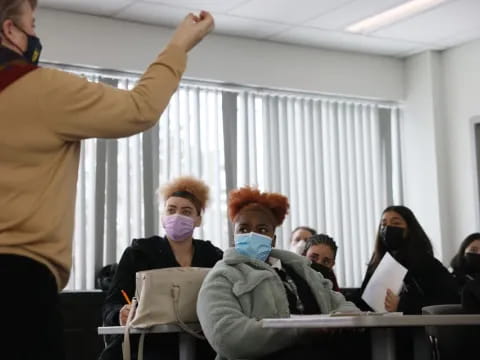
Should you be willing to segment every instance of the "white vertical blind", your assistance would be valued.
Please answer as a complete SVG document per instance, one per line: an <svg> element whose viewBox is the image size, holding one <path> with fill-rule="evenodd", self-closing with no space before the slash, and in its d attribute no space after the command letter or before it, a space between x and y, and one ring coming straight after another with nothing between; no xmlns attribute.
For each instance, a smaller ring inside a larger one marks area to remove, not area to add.
<svg viewBox="0 0 480 360"><path fill-rule="evenodd" d="M359 286L373 246L377 225L381 212L387 205L385 194L388 183L398 181L400 171L394 159L380 155L385 151L379 125L378 106L373 103L365 103L339 99L319 99L296 96L282 96L242 93L238 98L238 136L238 171L241 175L242 184L257 185L263 190L281 192L289 197L291 207L289 216L277 233L277 246L287 248L291 230L297 226L306 225L333 236L339 246L336 271L341 286ZM389 121L393 124L391 137L397 139L395 143L390 142L389 146L398 146L398 132L394 133L396 119L394 114ZM387 167L381 161L391 161L392 174L381 170ZM263 135L251 124L253 118L261 127ZM258 116L258 112L251 106L262 107L262 116ZM396 200L401 201L401 190L397 190ZM394 107L392 115L399 111ZM398 152L393 152L394 156L398 156Z"/></svg>

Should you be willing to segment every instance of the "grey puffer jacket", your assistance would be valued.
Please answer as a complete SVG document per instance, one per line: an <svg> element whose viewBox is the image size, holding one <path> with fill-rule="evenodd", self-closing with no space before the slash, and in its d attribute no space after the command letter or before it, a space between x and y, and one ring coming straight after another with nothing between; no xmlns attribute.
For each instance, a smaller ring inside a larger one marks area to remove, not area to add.
<svg viewBox="0 0 480 360"><path fill-rule="evenodd" d="M218 353L217 359L249 359L261 357L299 343L307 330L301 329L286 329L262 328L259 320L266 318L281 318L290 316L288 300L282 281L275 271L269 264L240 254L232 248L225 251L223 260L218 262L206 277L200 291L197 303L197 312L204 333L211 345ZM349 302L339 293L332 290L331 282L310 267L310 261L306 258L284 250L273 249L271 255L290 267L308 283L323 314L334 311L353 312L359 311L355 305Z"/></svg>

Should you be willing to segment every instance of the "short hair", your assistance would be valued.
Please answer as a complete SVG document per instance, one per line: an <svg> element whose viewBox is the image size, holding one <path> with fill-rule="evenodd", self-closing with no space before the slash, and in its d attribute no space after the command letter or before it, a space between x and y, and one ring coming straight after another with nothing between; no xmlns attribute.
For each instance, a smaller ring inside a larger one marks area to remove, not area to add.
<svg viewBox="0 0 480 360"><path fill-rule="evenodd" d="M18 20L21 14L21 10L23 3L27 2L31 5L32 9L36 9L37 5L37 0L0 0L0 28L3 27L3 23L8 19ZM1 36L1 31L0 34Z"/></svg>
<svg viewBox="0 0 480 360"><path fill-rule="evenodd" d="M298 226L291 232L290 239L291 240L292 240L293 234L299 230L303 230L309 232L312 236L317 234L317 231L315 229L305 226Z"/></svg>
<svg viewBox="0 0 480 360"><path fill-rule="evenodd" d="M338 248L338 247L334 239L326 234L316 234L306 240L305 248L302 255L306 255L307 252L310 247L317 245L322 245L322 244L327 246L330 247L334 254L334 258L335 260Z"/></svg>
<svg viewBox="0 0 480 360"><path fill-rule="evenodd" d="M159 191L165 202L172 196L185 198L192 202L199 214L206 208L209 198L209 187L201 180L191 176L183 176L175 179L161 187Z"/></svg>
<svg viewBox="0 0 480 360"><path fill-rule="evenodd" d="M256 205L270 212L275 222L274 226L278 226L282 224L289 209L288 197L278 193L260 192L257 188L247 187L237 189L230 192L228 202L228 212L230 220L233 222L241 210L247 206L252 205Z"/></svg>

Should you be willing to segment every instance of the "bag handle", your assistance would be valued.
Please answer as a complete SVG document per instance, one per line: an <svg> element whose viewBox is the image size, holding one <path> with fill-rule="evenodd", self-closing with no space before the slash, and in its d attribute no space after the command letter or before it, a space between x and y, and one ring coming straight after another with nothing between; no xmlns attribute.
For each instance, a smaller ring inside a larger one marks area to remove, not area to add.
<svg viewBox="0 0 480 360"><path fill-rule="evenodd" d="M132 304L131 309L128 315L127 320L125 327L124 334L124 340L122 344L123 360L131 360L131 353L130 336L131 322L136 309L138 303L136 298L134 297L132 300Z"/></svg>
<svg viewBox="0 0 480 360"><path fill-rule="evenodd" d="M206 340L206 338L202 335L201 334L201 329L200 331L196 331L192 329L185 323L181 320L178 308L179 308L180 288L180 286L176 285L172 285L171 292L172 297L173 299L173 303L175 315L178 323L178 326L187 333L196 338L202 340Z"/></svg>

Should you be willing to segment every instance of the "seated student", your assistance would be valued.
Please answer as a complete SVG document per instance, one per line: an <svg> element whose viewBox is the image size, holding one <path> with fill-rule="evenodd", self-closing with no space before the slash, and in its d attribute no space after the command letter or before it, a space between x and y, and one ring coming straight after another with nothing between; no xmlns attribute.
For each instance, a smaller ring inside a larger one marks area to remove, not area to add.
<svg viewBox="0 0 480 360"><path fill-rule="evenodd" d="M194 228L200 226L203 212L206 206L209 191L208 186L201 181L191 177L180 177L165 186L161 191L165 204L162 223L166 233L165 237L154 236L146 239L134 239L131 245L124 252L116 270L112 283L107 295L103 313L103 318L105 326L112 326L125 325L130 309L130 305L126 305L121 290L125 291L130 298L134 296L135 290L135 272L153 269L176 267L213 267L217 261L222 258L222 251L207 241L193 239ZM178 334L152 334L145 337L144 359L178 359ZM104 360L115 359L122 359L122 335L115 337L101 355L100 359ZM216 356L207 343L204 341L197 344L198 359L212 359ZM138 343L138 337L132 340L132 356L136 358Z"/></svg>
<svg viewBox="0 0 480 360"><path fill-rule="evenodd" d="M273 249L276 241L275 229L282 224L289 207L288 200L285 196L273 193L262 193L254 188L245 187L231 192L228 200L229 218L233 222L235 235L234 242L236 246L225 251L224 259L218 262L206 277L200 290L197 305L197 312L204 334L221 359L288 359L305 356L331 356L335 358L345 347L332 348L327 331L311 330L262 328L260 320L264 318L275 318L288 317L292 314L319 314L333 311L354 312L359 310L351 303L347 302L340 293L332 291L330 281L326 281L321 274L310 268L310 261L289 251Z"/></svg>
<svg viewBox="0 0 480 360"><path fill-rule="evenodd" d="M306 240L317 233L315 229L305 226L299 226L292 231L290 238L290 251L297 253L297 254L302 255L304 251L305 247Z"/></svg>
<svg viewBox="0 0 480 360"><path fill-rule="evenodd" d="M335 264L335 260L338 247L333 239L325 234L316 234L306 240L305 248L302 255L307 257L312 263L312 268L322 273L323 276L332 282L334 291L339 291L337 280L333 268Z"/></svg>
<svg viewBox="0 0 480 360"><path fill-rule="evenodd" d="M472 233L464 239L457 253L454 257L451 262L454 276L460 286L462 306L466 313L480 313L480 233Z"/></svg>
<svg viewBox="0 0 480 360"><path fill-rule="evenodd" d="M453 275L462 290L466 283L474 279L480 275L480 233L472 233L464 239L457 253L453 258L450 263L453 270Z"/></svg>
<svg viewBox="0 0 480 360"><path fill-rule="evenodd" d="M385 254L387 252L408 270L403 282L403 286L398 296L388 289L384 300L386 310L390 312L402 312L406 314L421 314L422 307L430 305L459 303L458 288L454 279L448 271L433 255L433 249L429 239L413 213L410 209L404 206L389 206L383 212L377 235L374 252L367 269L361 288L362 293L375 270ZM413 359L413 339L411 330L407 328L395 329L397 359ZM364 310L372 310L363 300L359 299L355 303Z"/></svg>
<svg viewBox="0 0 480 360"><path fill-rule="evenodd" d="M369 264L361 289L362 293L373 273L385 254L387 252L408 270L403 283L403 287L398 297L389 289L385 295L385 307L387 311L393 312L398 311L407 314L421 314L422 307L430 305L459 303L458 288L455 281L450 273L433 255L433 249L429 239L413 213L410 209L404 206L390 206L385 209L382 215L375 245L375 249ZM371 309L364 303L360 303L361 308Z"/></svg>

